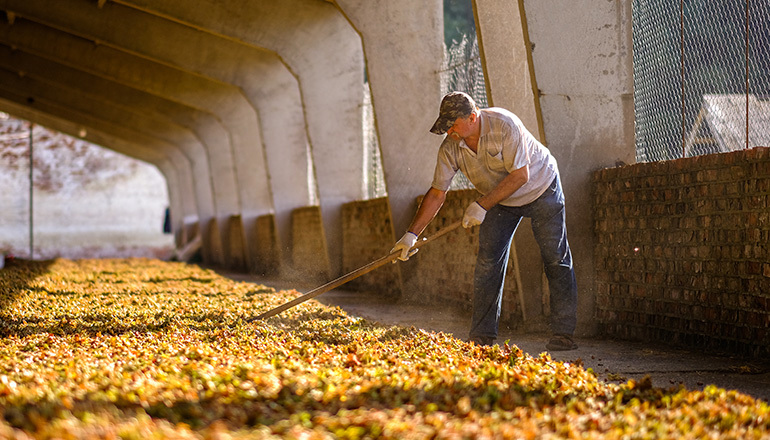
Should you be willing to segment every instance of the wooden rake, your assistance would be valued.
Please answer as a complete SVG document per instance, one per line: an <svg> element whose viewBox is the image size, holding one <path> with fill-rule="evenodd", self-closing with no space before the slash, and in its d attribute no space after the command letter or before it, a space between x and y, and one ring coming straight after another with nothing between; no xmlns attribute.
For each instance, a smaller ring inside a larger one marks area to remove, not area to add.
<svg viewBox="0 0 770 440"><path fill-rule="evenodd" d="M251 322L271 317L297 305L307 301L331 290L378 268L397 259L401 252L397 251L376 260L351 272L318 287L298 297L275 308L247 320L247 322ZM461 221L458 221L440 230L431 236L418 241L411 249L417 249L443 236L456 229L461 225Z"/></svg>

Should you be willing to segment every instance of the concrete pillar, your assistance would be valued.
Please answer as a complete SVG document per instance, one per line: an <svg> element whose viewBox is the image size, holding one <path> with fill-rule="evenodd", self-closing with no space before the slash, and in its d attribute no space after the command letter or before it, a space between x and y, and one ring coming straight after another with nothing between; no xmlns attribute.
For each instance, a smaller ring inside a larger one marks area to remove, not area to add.
<svg viewBox="0 0 770 440"><path fill-rule="evenodd" d="M406 0L372 2L361 0L335 0L338 5L362 37L383 164L394 231L394 240L405 232L416 210L415 199L427 191L432 180L438 147L443 138L428 132L438 114L438 109L442 96L439 76L443 58L443 6L441 1L417 2ZM415 274L408 273L409 266L400 264L405 282Z"/></svg>
<svg viewBox="0 0 770 440"><path fill-rule="evenodd" d="M517 114L528 129L542 142L544 141L538 96L536 96L537 85L532 71L533 67L530 58L529 43L524 13L521 3L502 0L473 0L477 26L477 32L485 75L488 102L490 106L503 107Z"/></svg>
<svg viewBox="0 0 770 440"><path fill-rule="evenodd" d="M279 2L245 2L237 0L190 0L185 2L149 0L120 0L119 3L164 17L170 16L197 29L277 53L298 78L304 106L318 187L332 274L340 274L342 245L341 208L343 203L362 198L362 105L363 57L360 38L333 4L314 0L287 0ZM294 164L286 164L287 168L294 169Z"/></svg>
<svg viewBox="0 0 770 440"><path fill-rule="evenodd" d="M594 170L613 165L619 160L632 163L635 157L634 131L631 0L616 1L592 0L549 2L523 0L530 40L533 45L532 56L540 99L544 131L548 147L558 159L566 198L568 230L579 287L579 332L594 333L593 315L595 298L593 267L593 247L596 239L593 234L590 175Z"/></svg>
<svg viewBox="0 0 770 440"><path fill-rule="evenodd" d="M534 74L527 30L525 13L520 3L500 0L474 0L474 10L477 26L477 32L484 71L489 106L503 107L517 114L525 125L541 142L545 142L536 81ZM515 236L511 251L521 280L523 314L531 326L544 321L543 295L547 295L547 285L543 284L544 269L538 245L534 238L529 219L524 219Z"/></svg>

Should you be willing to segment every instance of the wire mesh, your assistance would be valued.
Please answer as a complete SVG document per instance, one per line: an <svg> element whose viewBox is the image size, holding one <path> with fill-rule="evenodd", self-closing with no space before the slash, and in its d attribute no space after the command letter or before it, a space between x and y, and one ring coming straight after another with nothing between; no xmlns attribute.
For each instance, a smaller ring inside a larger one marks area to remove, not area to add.
<svg viewBox="0 0 770 440"><path fill-rule="evenodd" d="M440 77L442 92L459 91L465 92L472 97L480 108L488 107L485 81L477 37L474 35L472 39L464 34L460 41L454 41L450 47L445 47L445 55ZM454 190L475 188L462 172L458 171L453 180L450 189Z"/></svg>
<svg viewBox="0 0 770 440"><path fill-rule="evenodd" d="M481 108L488 106L485 82L477 38L470 39L467 35L463 35L460 41L455 41L448 47L444 46L445 56L440 75L442 94L451 91L462 91L471 95ZM363 186L364 195L368 199L386 196L387 192L382 165L379 146L374 128L374 119L368 84L365 84L363 113L364 123L364 167L365 171ZM454 190L475 188L460 170L454 178L450 188Z"/></svg>
<svg viewBox="0 0 770 440"><path fill-rule="evenodd" d="M770 145L770 29L767 18L770 14L770 0L751 0L720 2L709 0L693 0L674 2L667 0L633 0L634 99L636 122L636 159L640 162L656 161Z"/></svg>
<svg viewBox="0 0 770 440"><path fill-rule="evenodd" d="M363 187L364 195L367 200L386 196L387 192L379 143L375 128L374 112L369 84L365 81L364 86L363 121L364 121L364 132L363 136L364 142L364 165Z"/></svg>
<svg viewBox="0 0 770 440"><path fill-rule="evenodd" d="M463 35L460 41L454 41L449 47L445 47L445 55L440 77L442 89L444 93L452 91L462 91L472 96L479 106L483 108L487 106L487 99L485 82L477 36L473 35L472 39L467 35Z"/></svg>

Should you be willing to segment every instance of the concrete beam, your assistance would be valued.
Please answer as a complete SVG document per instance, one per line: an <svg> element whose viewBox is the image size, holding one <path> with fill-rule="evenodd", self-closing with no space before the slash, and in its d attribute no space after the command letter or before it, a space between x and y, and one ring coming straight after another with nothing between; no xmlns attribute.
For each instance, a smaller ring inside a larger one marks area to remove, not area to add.
<svg viewBox="0 0 770 440"><path fill-rule="evenodd" d="M362 116L363 93L361 85L364 77L363 58L360 38L333 4L314 0L286 0L278 2L245 2L237 0L189 0L182 3L170 0L121 0L116 2L159 16L173 19L202 31L277 53L297 76L302 94L326 235L330 257L332 274L339 274L341 266L342 235L341 208L343 203L359 199L362 195L362 166L363 161Z"/></svg>

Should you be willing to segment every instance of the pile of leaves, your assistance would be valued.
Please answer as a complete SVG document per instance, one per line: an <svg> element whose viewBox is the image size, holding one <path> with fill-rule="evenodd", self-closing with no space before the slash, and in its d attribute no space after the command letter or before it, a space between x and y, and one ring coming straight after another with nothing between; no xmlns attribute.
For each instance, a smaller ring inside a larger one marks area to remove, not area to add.
<svg viewBox="0 0 770 440"><path fill-rule="evenodd" d="M297 291L279 291L257 284L233 281L196 266L149 259L29 262L15 261L0 272L0 438L118 438L147 440L165 438L239 438L352 439L375 438L719 438L753 439L770 437L770 409L767 404L737 392L711 387L699 391L654 388L648 380L615 384L599 381L593 372L575 364L555 362L546 354L533 357L510 345L480 347L444 334L373 323L311 300L266 321L247 322L249 318L299 296Z"/></svg>

